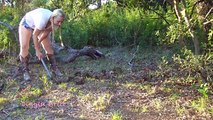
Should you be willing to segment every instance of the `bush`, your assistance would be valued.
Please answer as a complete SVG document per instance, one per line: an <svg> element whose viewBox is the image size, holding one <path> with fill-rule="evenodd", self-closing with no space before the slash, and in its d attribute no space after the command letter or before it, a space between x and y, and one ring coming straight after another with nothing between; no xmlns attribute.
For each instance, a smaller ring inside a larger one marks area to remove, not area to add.
<svg viewBox="0 0 213 120"><path fill-rule="evenodd" d="M64 41L73 47L78 47L76 48L82 47L86 45L101 46L106 46L121 45L125 46L132 45L136 45L140 44L142 46L157 45L160 39L159 38L165 30L165 25L159 20L154 19L155 15L145 15L145 13L141 13L140 9L119 8L114 5L116 4L111 4L104 6L100 9L94 11L90 11L86 13L84 17L75 21L69 22L65 22L63 26L63 30L62 32Z"/></svg>
<svg viewBox="0 0 213 120"><path fill-rule="evenodd" d="M213 65L213 57L212 53L210 53L203 55L194 55L191 50L185 48L183 49L182 49L180 54L177 54L173 55L172 60L170 62L165 59L164 58L159 66L159 72L163 74L160 75L166 79L176 78L173 80L177 80L174 82L178 82L186 84L190 84L199 83L199 84L208 83L212 85L213 88L213 79L212 81L213 75L213 69L212 71Z"/></svg>

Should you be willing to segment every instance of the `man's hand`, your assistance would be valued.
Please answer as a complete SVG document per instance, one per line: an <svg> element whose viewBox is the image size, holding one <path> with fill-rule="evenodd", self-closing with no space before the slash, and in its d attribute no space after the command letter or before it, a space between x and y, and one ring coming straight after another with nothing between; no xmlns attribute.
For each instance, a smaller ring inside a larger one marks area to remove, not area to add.
<svg viewBox="0 0 213 120"><path fill-rule="evenodd" d="M38 50L36 50L36 56L37 56L40 61L42 57L43 59L43 54Z"/></svg>

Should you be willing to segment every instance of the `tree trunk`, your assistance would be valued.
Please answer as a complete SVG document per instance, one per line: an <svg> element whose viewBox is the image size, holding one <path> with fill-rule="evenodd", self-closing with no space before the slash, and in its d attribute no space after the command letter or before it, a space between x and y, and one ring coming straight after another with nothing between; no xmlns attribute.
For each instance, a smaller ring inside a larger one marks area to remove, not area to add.
<svg viewBox="0 0 213 120"><path fill-rule="evenodd" d="M172 3L174 6L174 10L176 14L178 21L179 24L182 24L181 19L182 21L182 15L181 17L180 9L178 5L179 5L179 0L173 0L173 3ZM181 34L179 32L178 39L179 43L181 47L184 47L185 45L185 43Z"/></svg>
<svg viewBox="0 0 213 120"><path fill-rule="evenodd" d="M182 20L184 20L188 28L188 30L192 38L193 44L194 44L195 54L200 54L200 46L199 41L197 35L196 35L194 30L192 28L188 15L186 11L186 7L185 0L182 0L183 7L181 8L180 9L179 0L173 0L174 4L175 13L176 13L178 20L179 24L183 23L182 22ZM179 39L180 41L178 42L183 43L183 40Z"/></svg>
<svg viewBox="0 0 213 120"><path fill-rule="evenodd" d="M192 38L194 44L195 54L200 54L200 46L199 42L198 37L195 32L192 28L188 15L188 13L186 11L186 4L185 0L182 0L183 4L183 10L181 11L181 15L182 15L188 28L190 34Z"/></svg>
<svg viewBox="0 0 213 120"><path fill-rule="evenodd" d="M90 46L85 46L84 48L80 49L74 49L68 46L64 47L62 47L58 44L54 44L53 47L57 55L58 54L62 51L65 50L66 50L66 54L61 56L59 55L57 56L57 60L60 62L67 63L72 62L77 58L83 56L87 56L93 59L97 59L103 57L105 57L103 53Z"/></svg>

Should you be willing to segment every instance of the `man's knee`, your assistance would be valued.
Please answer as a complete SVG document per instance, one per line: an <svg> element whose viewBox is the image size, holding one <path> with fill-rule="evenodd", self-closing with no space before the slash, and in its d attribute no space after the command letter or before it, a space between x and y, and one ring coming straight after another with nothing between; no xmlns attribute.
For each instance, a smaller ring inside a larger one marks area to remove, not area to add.
<svg viewBox="0 0 213 120"><path fill-rule="evenodd" d="M23 45L22 45L19 47L23 50L28 50L29 49L29 45L25 44Z"/></svg>

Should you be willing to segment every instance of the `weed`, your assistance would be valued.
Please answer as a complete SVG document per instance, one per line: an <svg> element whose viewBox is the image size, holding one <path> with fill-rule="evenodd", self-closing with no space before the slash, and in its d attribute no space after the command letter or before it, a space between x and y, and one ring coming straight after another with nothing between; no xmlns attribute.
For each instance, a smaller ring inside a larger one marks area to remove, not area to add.
<svg viewBox="0 0 213 120"><path fill-rule="evenodd" d="M158 110L162 109L163 105L162 107L162 101L160 99L156 99L154 100L153 100L151 104L152 104L152 106Z"/></svg>
<svg viewBox="0 0 213 120"><path fill-rule="evenodd" d="M205 84L201 84L199 88L198 87L198 92L202 95L203 95L204 98L208 98L208 86L206 82Z"/></svg>
<svg viewBox="0 0 213 120"><path fill-rule="evenodd" d="M58 85L59 87L60 88L66 90L67 88L67 83L62 83Z"/></svg>
<svg viewBox="0 0 213 120"><path fill-rule="evenodd" d="M39 78L42 82L44 87L44 89L46 92L50 90L52 86L53 83L49 80L48 79L47 75L43 75L43 76Z"/></svg>
<svg viewBox="0 0 213 120"><path fill-rule="evenodd" d="M145 105L140 108L140 112L142 112L143 113L148 111L148 106Z"/></svg>
<svg viewBox="0 0 213 120"><path fill-rule="evenodd" d="M209 110L209 113L213 115L213 108L212 106Z"/></svg>
<svg viewBox="0 0 213 120"><path fill-rule="evenodd" d="M175 109L177 114L180 115L181 115L187 110L185 108L180 106L181 105L177 105Z"/></svg>
<svg viewBox="0 0 213 120"><path fill-rule="evenodd" d="M153 94L157 91L154 90L156 90L154 86L153 88L152 86L148 84L143 86L143 90L144 90L149 94Z"/></svg>
<svg viewBox="0 0 213 120"><path fill-rule="evenodd" d="M9 100L6 98L0 97L0 109L1 109L3 105L7 103Z"/></svg>
<svg viewBox="0 0 213 120"><path fill-rule="evenodd" d="M33 120L31 116L26 117L28 118L23 118L23 120Z"/></svg>
<svg viewBox="0 0 213 120"><path fill-rule="evenodd" d="M17 109L10 114L13 116L22 116L22 114L27 110L25 109L19 108L21 109Z"/></svg>
<svg viewBox="0 0 213 120"><path fill-rule="evenodd" d="M35 120L45 120L45 116L43 114L39 114L41 115L35 117Z"/></svg>
<svg viewBox="0 0 213 120"><path fill-rule="evenodd" d="M123 84L124 87L128 89L134 89L138 87L139 85L139 84L128 82L125 84Z"/></svg>
<svg viewBox="0 0 213 120"><path fill-rule="evenodd" d="M117 112L113 112L112 115L112 120L122 120L123 118L120 112L116 111Z"/></svg>
<svg viewBox="0 0 213 120"><path fill-rule="evenodd" d="M85 119L87 117L83 114L82 114L78 117L81 119Z"/></svg>
<svg viewBox="0 0 213 120"><path fill-rule="evenodd" d="M91 108L95 109L93 110L102 111L106 109L106 108L110 103L112 96L111 94L107 93L106 93L99 95L96 96L96 95L90 93L82 96L79 96L80 101L86 105L88 109L89 107L89 109Z"/></svg>
<svg viewBox="0 0 213 120"><path fill-rule="evenodd" d="M180 94L176 93L175 93L171 95L169 99L172 101L176 101L180 96Z"/></svg>
<svg viewBox="0 0 213 120"><path fill-rule="evenodd" d="M96 111L97 110L105 110L105 109L110 103L111 97L113 97L109 94L108 93L98 96L97 100L95 101L94 101L93 105Z"/></svg>
<svg viewBox="0 0 213 120"><path fill-rule="evenodd" d="M206 99L202 97L197 100L193 100L191 103L191 107L198 111L199 112L204 112L206 110L207 104L207 99Z"/></svg>
<svg viewBox="0 0 213 120"><path fill-rule="evenodd" d="M42 94L42 90L39 88L31 88L27 91L21 92L20 94L20 98L21 102L33 100L35 100L33 99L38 97Z"/></svg>
<svg viewBox="0 0 213 120"><path fill-rule="evenodd" d="M144 106L135 106L133 110L133 112L144 113L148 111L148 106L146 105L142 105Z"/></svg>
<svg viewBox="0 0 213 120"><path fill-rule="evenodd" d="M78 88L74 87L71 87L67 90L72 93L77 93L79 91Z"/></svg>

